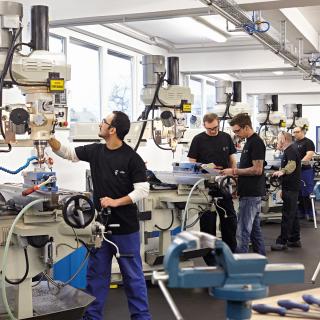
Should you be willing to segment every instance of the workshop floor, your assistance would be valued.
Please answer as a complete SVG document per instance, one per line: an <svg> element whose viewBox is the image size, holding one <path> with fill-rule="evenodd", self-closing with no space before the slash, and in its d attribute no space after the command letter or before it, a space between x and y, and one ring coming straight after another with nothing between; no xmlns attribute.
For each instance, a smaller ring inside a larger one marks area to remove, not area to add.
<svg viewBox="0 0 320 320"><path fill-rule="evenodd" d="M316 284L312 285L310 280L319 261L320 257L320 230L314 230L312 222L301 221L302 248L289 249L282 252L274 252L270 250L270 246L278 234L280 228L279 224L267 224L263 225L263 231L265 238L268 259L270 263L288 262L297 263L303 263L305 267L305 284L278 285L270 287L270 295L277 295L316 287L320 287L320 273L316 280ZM207 290L199 289L188 290L186 289L172 289L171 292L185 320L213 320L211 319L221 320L225 319L224 313L225 303L209 296ZM127 303L123 289L121 288L111 290L106 308L105 319L110 320L123 320L130 319L127 309ZM159 288L155 286L149 286L148 290L150 307L153 320L173 320L175 319Z"/></svg>

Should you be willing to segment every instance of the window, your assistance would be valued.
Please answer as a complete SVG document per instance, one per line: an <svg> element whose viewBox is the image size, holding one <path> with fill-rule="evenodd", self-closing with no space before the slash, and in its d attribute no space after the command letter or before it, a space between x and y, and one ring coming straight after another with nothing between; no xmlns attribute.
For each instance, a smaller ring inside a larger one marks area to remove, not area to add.
<svg viewBox="0 0 320 320"><path fill-rule="evenodd" d="M132 62L131 57L109 50L108 51L108 58L105 72L106 74L108 90L108 108L110 112L115 110L119 110L125 112L131 120L133 115L132 104Z"/></svg>
<svg viewBox="0 0 320 320"><path fill-rule="evenodd" d="M49 51L53 53L63 53L64 51L64 38L52 35L50 35L49 38Z"/></svg>
<svg viewBox="0 0 320 320"><path fill-rule="evenodd" d="M100 84L99 61L99 48L76 40L70 39L67 56L68 58L68 62L71 66L71 81L68 82L69 94L68 93L70 120L72 122L99 122L101 117L100 114Z"/></svg>
<svg viewBox="0 0 320 320"><path fill-rule="evenodd" d="M206 82L206 89L205 87L206 93L206 113L213 113L214 111L214 106L216 103L216 97L215 86L213 82L207 81Z"/></svg>
<svg viewBox="0 0 320 320"><path fill-rule="evenodd" d="M192 114L201 117L202 113L202 98L201 100L202 93L202 89L201 80L194 78L190 78L189 82L189 86L193 95L194 95L194 103L192 107Z"/></svg>

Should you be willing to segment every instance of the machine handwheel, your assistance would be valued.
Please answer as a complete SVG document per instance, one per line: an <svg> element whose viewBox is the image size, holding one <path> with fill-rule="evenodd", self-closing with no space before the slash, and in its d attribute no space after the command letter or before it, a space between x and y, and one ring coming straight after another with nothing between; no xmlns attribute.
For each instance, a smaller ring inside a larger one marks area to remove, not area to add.
<svg viewBox="0 0 320 320"><path fill-rule="evenodd" d="M315 172L318 173L320 172L320 161L316 161L313 166Z"/></svg>
<svg viewBox="0 0 320 320"><path fill-rule="evenodd" d="M225 194L235 195L237 190L237 181L235 177L231 176L226 176L222 178L219 185L220 190Z"/></svg>
<svg viewBox="0 0 320 320"><path fill-rule="evenodd" d="M95 214L95 211L93 203L90 199L83 195L76 195L69 198L64 205L63 210L63 217L65 222L70 226L77 229L81 229L84 228L90 224L94 218Z"/></svg>
<svg viewBox="0 0 320 320"><path fill-rule="evenodd" d="M270 181L270 185L274 187L275 188L279 188L281 185L281 179L282 181L281 177L271 176L269 180Z"/></svg>

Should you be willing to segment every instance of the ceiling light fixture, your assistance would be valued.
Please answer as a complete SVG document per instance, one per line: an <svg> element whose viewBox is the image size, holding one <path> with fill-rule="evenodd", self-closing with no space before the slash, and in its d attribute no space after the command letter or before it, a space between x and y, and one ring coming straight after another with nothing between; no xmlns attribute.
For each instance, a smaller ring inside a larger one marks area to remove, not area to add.
<svg viewBox="0 0 320 320"><path fill-rule="evenodd" d="M280 76L284 74L284 71L273 71L273 72L275 75Z"/></svg>

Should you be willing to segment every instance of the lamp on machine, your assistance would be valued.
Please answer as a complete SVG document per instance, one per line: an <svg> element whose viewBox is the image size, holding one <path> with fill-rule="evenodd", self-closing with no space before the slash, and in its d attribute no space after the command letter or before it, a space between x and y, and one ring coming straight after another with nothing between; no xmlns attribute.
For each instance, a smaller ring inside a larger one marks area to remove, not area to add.
<svg viewBox="0 0 320 320"><path fill-rule="evenodd" d="M244 113L251 114L251 107L246 103L242 102L242 96L241 81L234 81L234 82L227 80L218 80L215 82L216 98L216 104L214 107L214 111L218 116L221 121L222 119L222 130L224 130L225 121L233 117L239 113Z"/></svg>
<svg viewBox="0 0 320 320"><path fill-rule="evenodd" d="M172 127L174 124L175 123L173 115L171 111L164 111L160 114L160 118L162 123L164 127Z"/></svg>
<svg viewBox="0 0 320 320"><path fill-rule="evenodd" d="M141 99L144 103L146 107L137 121L143 121L142 127L137 144L133 149L137 150L144 135L150 115L151 115L151 132L153 140L159 149L174 151L178 141L183 135L186 125L186 113L191 113L191 106L193 99L190 88L179 85L179 61L178 57L169 57L167 61L167 79L164 78L166 74L165 60L164 56L156 55L143 56L142 62L143 68L143 81L144 87L141 93ZM162 126L167 128L174 126L174 130L159 130L155 128L155 119L160 117ZM162 134L156 138L156 131ZM166 81L167 86L163 86ZM166 142L162 143L163 138Z"/></svg>
<svg viewBox="0 0 320 320"><path fill-rule="evenodd" d="M296 127L300 127L304 130L307 131L309 127L309 122L307 118L302 117L302 104L285 104L283 107L285 113L287 118L287 131L291 131L292 130Z"/></svg>

